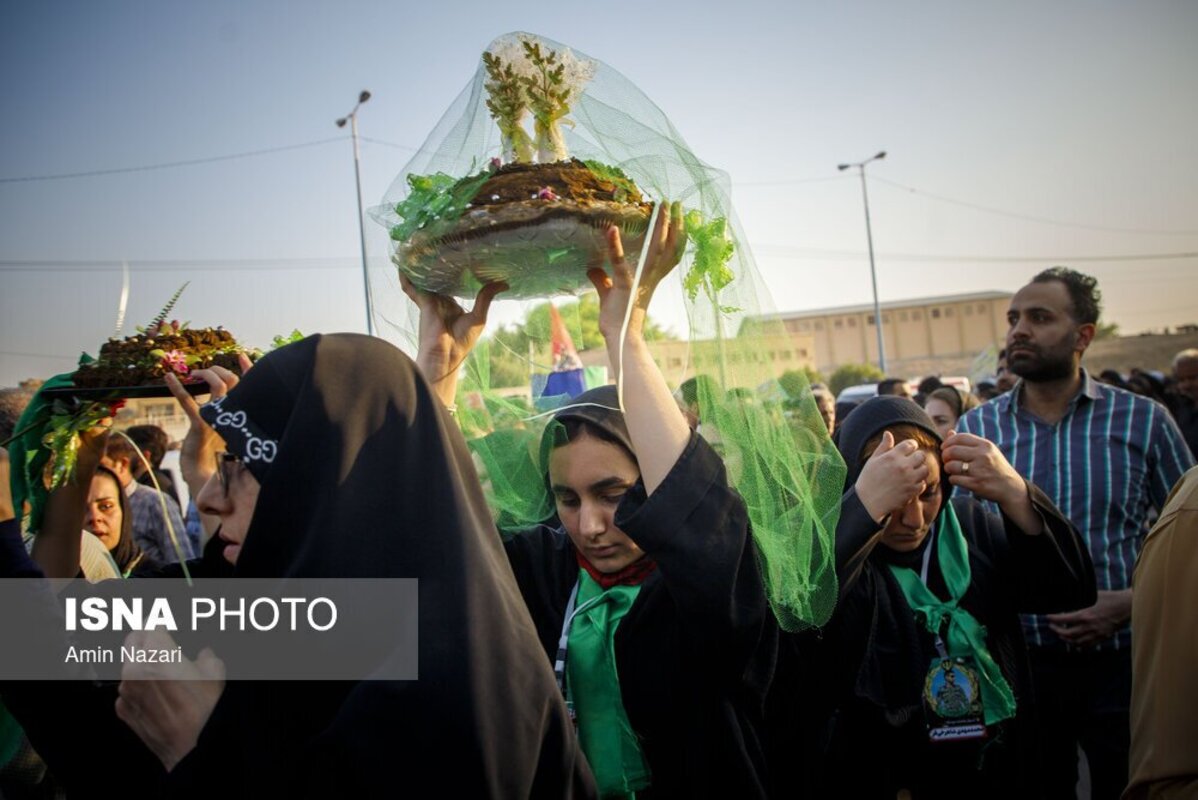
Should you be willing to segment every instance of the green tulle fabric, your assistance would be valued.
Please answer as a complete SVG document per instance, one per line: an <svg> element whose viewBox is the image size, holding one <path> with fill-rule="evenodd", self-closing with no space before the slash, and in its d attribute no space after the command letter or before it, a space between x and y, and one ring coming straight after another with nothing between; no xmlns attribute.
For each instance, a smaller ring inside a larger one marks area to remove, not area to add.
<svg viewBox="0 0 1198 800"><path fill-rule="evenodd" d="M732 481L746 502L771 604L782 627L793 632L826 623L835 605L834 534L845 470L807 386L785 393L776 381L794 343L777 318L734 209L728 175L698 158L659 107L613 67L573 50L565 60L585 63L589 79L570 96L569 111L558 132L570 155L603 172L633 181L648 201L680 201L686 215L689 241L681 265L657 288L649 316L685 320L685 330L668 329L675 341L656 344L660 369L672 388L701 375L697 403L701 433L724 451ZM549 328L529 325L517 340L492 327L464 366L457 412L501 531L510 532L544 520L554 512L537 452L547 413L568 399L543 397L528 401L514 395L530 375L554 371ZM486 85L496 73L480 60L476 73L371 214L391 232L405 221L398 214L425 176L445 175L460 179L476 174L494 159L507 159L516 142L527 152L527 143L493 120ZM533 298L505 316L510 320L560 294L560 312L586 364L605 362L604 348L586 308L578 256L555 253L551 239L530 231L516 258L544 275ZM515 33L498 38L486 49L490 52L517 53L522 39L537 42L542 52L567 53L567 46L529 34ZM393 319L392 339L414 352L417 326L414 312L409 319ZM493 320L501 307L515 305L501 294L490 312ZM399 293L397 278L373 293ZM625 247L630 265L640 254ZM441 181L438 196L450 194Z"/></svg>

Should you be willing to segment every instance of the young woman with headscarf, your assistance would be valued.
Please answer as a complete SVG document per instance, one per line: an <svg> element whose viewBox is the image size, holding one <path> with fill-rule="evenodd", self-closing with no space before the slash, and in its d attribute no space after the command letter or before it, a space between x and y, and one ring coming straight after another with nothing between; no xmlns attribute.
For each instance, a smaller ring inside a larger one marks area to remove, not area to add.
<svg viewBox="0 0 1198 800"><path fill-rule="evenodd" d="M414 682L222 682L210 659L197 661L197 684L153 681L122 685L116 712L146 744L131 745L131 731L113 723L111 703L82 702L76 718L45 692L36 702L17 698L30 736L49 764L81 793L111 790L154 796L376 796L399 793L461 797L586 797L594 787L488 513L464 440L410 360L388 343L358 334L316 335L268 354L241 379L223 370L205 371L214 399L198 409L184 402L194 424L185 447L194 470L215 474L198 493L197 506L222 524L202 560L189 563L196 575L230 561L232 577L359 578L419 578L419 676ZM105 763L121 762L130 768L86 773L97 766L95 735L112 731L117 751L102 750ZM78 695L91 687L70 686L69 694Z"/></svg>
<svg viewBox="0 0 1198 800"><path fill-rule="evenodd" d="M624 412L615 385L578 395L548 424L541 447L542 465L562 527L542 527L511 538L504 545L545 650L574 715L583 747L603 797L763 797L767 781L761 737L762 706L774 665L778 631L765 594L743 500L729 486L722 461L699 436L691 432L641 336L647 307L657 283L677 264L686 240L680 210L663 211L650 235L638 293L632 297L633 267L625 262L618 231L607 232L612 275L596 269L589 274L600 295L600 325L622 393ZM472 341L461 334L481 319L465 319L452 301L417 291L408 284L405 288L422 310L421 364L445 402L453 402L456 370ZM625 336L620 333L629 304L633 305Z"/></svg>
<svg viewBox="0 0 1198 800"><path fill-rule="evenodd" d="M128 508L125 494L115 473L104 467L98 467L92 479L87 500L88 504L83 527L90 534L96 537L106 548L124 577L155 570L159 566L144 553L135 541L132 530L132 516Z"/></svg>
<svg viewBox="0 0 1198 800"><path fill-rule="evenodd" d="M976 436L955 433L942 440L928 415L908 398L878 397L861 404L839 430L837 441L849 469L836 542L841 601L825 635L822 657L806 697L810 719L829 721L821 731L823 754L813 762L816 792L834 792L839 796L892 798L906 790L913 798L1038 796L1030 678L1019 613L1083 608L1094 601L1095 579L1088 552L1070 523L1041 491L1018 475L993 444ZM977 499L995 502L1002 515L989 513ZM972 493L946 500L953 485Z"/></svg>

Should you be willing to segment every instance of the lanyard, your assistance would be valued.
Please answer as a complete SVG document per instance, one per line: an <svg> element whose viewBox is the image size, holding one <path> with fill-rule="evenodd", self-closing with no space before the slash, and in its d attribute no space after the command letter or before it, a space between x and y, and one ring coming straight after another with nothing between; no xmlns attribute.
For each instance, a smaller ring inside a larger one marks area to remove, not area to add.
<svg viewBox="0 0 1198 800"><path fill-rule="evenodd" d="M565 671L567 656L569 635L573 620L576 615L593 607L606 599L606 593L601 593L576 608L576 603L580 585L580 581L576 581L570 595L565 614L554 665L555 676L559 690L565 695Z"/></svg>
<svg viewBox="0 0 1198 800"><path fill-rule="evenodd" d="M937 526L933 524L932 529L929 535L929 539L923 555L920 579L924 586L927 586L928 577L931 555L936 546ZM934 636L935 647L941 659L949 657L938 626L938 628Z"/></svg>

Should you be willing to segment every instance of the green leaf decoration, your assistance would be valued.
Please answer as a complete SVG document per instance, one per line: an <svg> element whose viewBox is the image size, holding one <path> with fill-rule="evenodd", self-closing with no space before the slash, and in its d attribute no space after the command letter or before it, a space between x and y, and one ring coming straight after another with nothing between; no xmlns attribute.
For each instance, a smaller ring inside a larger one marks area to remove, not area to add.
<svg viewBox="0 0 1198 800"><path fill-rule="evenodd" d="M299 329L295 329L287 336L277 335L273 337L272 341L271 350L276 350L287 345L301 340L306 337Z"/></svg>
<svg viewBox="0 0 1198 800"><path fill-rule="evenodd" d="M605 164L596 160L587 160L583 162L588 168L599 180L613 184L615 188L613 193L615 202L626 202L633 198L640 199L640 193L634 181L618 167Z"/></svg>
<svg viewBox="0 0 1198 800"><path fill-rule="evenodd" d="M519 79L525 88L529 107L536 118L541 124L547 126L569 113L570 87L555 91L554 87L562 85L565 65L557 63L557 51L549 50L543 56L540 43L524 40L522 44L528 61L537 71L537 76L523 76Z"/></svg>
<svg viewBox="0 0 1198 800"><path fill-rule="evenodd" d="M390 231L391 239L398 241L407 241L416 231L439 222L453 222L463 214L484 183L491 177L492 171L485 170L477 174L460 179L456 179L444 173L429 175L410 174L407 178L410 189L408 196L395 206L395 211L402 221L399 225L393 226Z"/></svg>
<svg viewBox="0 0 1198 800"><path fill-rule="evenodd" d="M147 330L154 330L161 326L183 292L189 286L189 281L183 284L173 295L146 329ZM139 327L138 331L143 331Z"/></svg>
<svg viewBox="0 0 1198 800"><path fill-rule="evenodd" d="M685 219L688 238L694 243L694 255L691 267L682 282L690 300L694 301L701 288L714 301L719 292L731 284L735 277L728 265L735 251L735 244L727 235L727 219L721 216L706 223L698 210L688 211Z"/></svg>
<svg viewBox="0 0 1198 800"><path fill-rule="evenodd" d="M42 442L51 454L51 471L50 490L57 488L74 477L80 441L78 435L97 425L102 420L115 415L110 404L99 402L80 402L77 406L56 400L51 407L51 412Z"/></svg>

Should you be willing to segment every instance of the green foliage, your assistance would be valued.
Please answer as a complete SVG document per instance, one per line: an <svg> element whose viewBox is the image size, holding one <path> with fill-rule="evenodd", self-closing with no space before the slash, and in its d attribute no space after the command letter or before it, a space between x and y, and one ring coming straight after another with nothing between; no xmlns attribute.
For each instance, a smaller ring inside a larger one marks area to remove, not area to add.
<svg viewBox="0 0 1198 800"><path fill-rule="evenodd" d="M1110 338L1117 338L1119 335L1119 325L1116 323L1104 323L1100 322L1096 328L1095 340L1100 340Z"/></svg>
<svg viewBox="0 0 1198 800"><path fill-rule="evenodd" d="M596 160L586 160L585 165L599 180L611 183L615 186L614 199L618 202L623 202L632 197L639 196L639 191L634 181L630 178L618 167L607 165Z"/></svg>
<svg viewBox="0 0 1198 800"><path fill-rule="evenodd" d="M527 97L512 64L504 64L500 58L489 52L483 52L483 61L490 80L484 84L489 96L486 105L497 123L505 142L505 155L521 163L530 163L533 156L532 143L522 126L522 118L527 110Z"/></svg>
<svg viewBox="0 0 1198 800"><path fill-rule="evenodd" d="M68 401L56 398L50 407L50 416L43 442L52 455L50 490L54 489L73 479L80 442L79 435L96 426L101 421L116 414L112 404L100 402Z"/></svg>
<svg viewBox="0 0 1198 800"><path fill-rule="evenodd" d="M407 179L410 191L406 198L395 206L395 212L402 220L401 224L391 227L390 234L392 240L407 241L417 230L437 221L454 221L462 215L483 184L490 178L492 173L489 169L462 179L456 179L444 173L429 175L408 174Z"/></svg>
<svg viewBox="0 0 1198 800"><path fill-rule="evenodd" d="M547 126L569 112L570 89L563 80L565 64L558 62L557 51L547 50L543 54L539 42L524 40L522 42L526 57L537 73L533 76L523 76L519 78L525 87L530 107L534 115L541 124Z"/></svg>
<svg viewBox="0 0 1198 800"><path fill-rule="evenodd" d="M825 382L822 374L812 368L804 366L800 369L786 371L777 379L783 390L791 399L799 399L810 385Z"/></svg>
<svg viewBox="0 0 1198 800"><path fill-rule="evenodd" d="M699 210L690 210L685 217L687 235L694 245L694 254L691 267L682 282L690 300L694 301L701 287L714 303L720 291L731 283L735 277L728 265L735 250L735 244L727 235L727 220L723 216L706 222ZM720 306L721 313L734 313L740 309ZM664 207L661 213L666 213Z"/></svg>
<svg viewBox="0 0 1198 800"><path fill-rule="evenodd" d="M550 303L546 302L534 306L527 314L523 322L502 327L489 337L491 346L489 355L491 387L519 386L527 383L530 367L528 362L530 341L533 345L534 357L548 359L551 326L549 309ZM599 330L599 310L598 295L589 292L577 300L559 305L558 309L577 349L582 350L604 348L605 342ZM644 337L648 342L675 338L664 329L648 318L645 323ZM538 362L531 371L542 371L552 365Z"/></svg>
<svg viewBox="0 0 1198 800"><path fill-rule="evenodd" d="M287 336L277 335L273 337L271 344L271 351L276 350L287 345L301 340L305 338L303 333L297 329L295 329Z"/></svg>
<svg viewBox="0 0 1198 800"><path fill-rule="evenodd" d="M860 384L879 381L886 376L873 364L847 364L838 368L831 376L828 382L832 395L838 395L844 388Z"/></svg>
<svg viewBox="0 0 1198 800"><path fill-rule="evenodd" d="M144 328L138 327L138 331L144 333L148 331L152 331L156 333L158 328L164 323L167 317L190 282L188 281L181 286L168 301L148 326ZM180 327L186 327L186 322L185 324Z"/></svg>
<svg viewBox="0 0 1198 800"><path fill-rule="evenodd" d="M485 105L491 112L493 118L502 122L515 122L526 106L525 97L518 78L511 64L504 64L501 59L489 52L484 51L482 58L490 80L484 84L490 96Z"/></svg>

